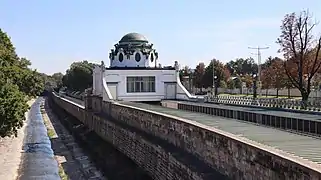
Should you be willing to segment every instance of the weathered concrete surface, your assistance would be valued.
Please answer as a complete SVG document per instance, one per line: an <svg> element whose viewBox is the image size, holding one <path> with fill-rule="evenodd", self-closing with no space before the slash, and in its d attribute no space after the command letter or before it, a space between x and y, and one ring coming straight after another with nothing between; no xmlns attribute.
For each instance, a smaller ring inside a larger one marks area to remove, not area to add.
<svg viewBox="0 0 321 180"><path fill-rule="evenodd" d="M256 143L210 127L184 119L116 103L101 102L101 99L93 97L86 101L86 110L79 106L68 101L56 97L55 102L79 119L108 141L113 143L122 152L130 157L147 171L155 178L160 179L214 179L213 177L209 178L203 175L212 171L200 172L197 168L193 167L196 163L204 165L195 159L195 163L186 164L186 159L196 157L204 163L209 165L208 169L217 170L233 179L271 179L275 180L282 179L310 179L317 180L321 179L320 173L320 169L309 167L296 162L294 158L268 147L263 147ZM153 144L151 139L145 140L148 136L153 137L161 142L159 147ZM178 152L177 148L181 149L180 153L170 154L167 150ZM173 155L185 153L183 159ZM138 132L147 135L137 137ZM94 114L102 111L105 114ZM136 132L128 130L134 128ZM169 144L173 145L168 150ZM104 118L106 114L110 118ZM123 128L126 124L127 128Z"/></svg>
<svg viewBox="0 0 321 180"><path fill-rule="evenodd" d="M24 135L24 131L27 125L27 121L26 120L22 128L18 130L18 136L14 138L12 137L0 138L0 179L3 180L13 180L17 178L21 155L21 151L23 143ZM34 103L35 99L28 101L28 105L30 106ZM28 120L29 116L28 117L29 111L25 113L26 119L27 120Z"/></svg>
<svg viewBox="0 0 321 180"><path fill-rule="evenodd" d="M46 128L44 124L40 110L40 105L44 98L38 98L34 104L31 107L27 124L25 131L25 135L23 148L23 152L20 165L19 172L19 180L34 180L38 179L53 180L59 180L58 167L57 161L55 160L50 141L48 137Z"/></svg>
<svg viewBox="0 0 321 180"><path fill-rule="evenodd" d="M51 131L52 137L50 137L51 145L55 155L55 158L61 167L60 171L63 169L64 175L59 174L64 178L68 178L70 180L89 180L87 179L96 180L106 180L102 174L95 166L90 157L88 157L81 147L77 143L76 141L66 128L62 125L58 117L53 113L51 108L49 107L48 100L46 100L42 108L43 114L43 118L45 122L47 129Z"/></svg>
<svg viewBox="0 0 321 180"><path fill-rule="evenodd" d="M101 138L93 131L84 126L79 120L72 116L68 114L62 109L53 103L50 103L53 110L57 116L59 116L60 121L68 131L72 132L73 136L77 142L87 153L91 159L95 162L96 166L100 168L101 172L110 180L120 180L118 179L135 180L137 179L142 180L150 180L151 178L135 164L129 158L122 154L113 147L108 143ZM82 161L86 161L86 159L79 159ZM87 169L87 167L83 167ZM70 139L71 137L67 138Z"/></svg>

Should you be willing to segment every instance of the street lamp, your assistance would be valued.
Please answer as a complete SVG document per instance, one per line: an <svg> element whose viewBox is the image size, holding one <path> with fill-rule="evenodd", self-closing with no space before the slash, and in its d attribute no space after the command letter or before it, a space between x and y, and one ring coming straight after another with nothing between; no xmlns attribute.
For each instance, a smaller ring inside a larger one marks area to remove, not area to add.
<svg viewBox="0 0 321 180"><path fill-rule="evenodd" d="M257 97L257 75L255 74L253 74L253 98L256 99Z"/></svg>
<svg viewBox="0 0 321 180"><path fill-rule="evenodd" d="M217 90L218 92L217 81L217 76L214 76L214 85L215 83L214 89L214 93L215 97L216 97L218 93Z"/></svg>
<svg viewBox="0 0 321 180"><path fill-rule="evenodd" d="M194 69L189 69L189 73L188 71L189 77L189 87L190 93L194 94L193 93L193 81L194 73Z"/></svg>

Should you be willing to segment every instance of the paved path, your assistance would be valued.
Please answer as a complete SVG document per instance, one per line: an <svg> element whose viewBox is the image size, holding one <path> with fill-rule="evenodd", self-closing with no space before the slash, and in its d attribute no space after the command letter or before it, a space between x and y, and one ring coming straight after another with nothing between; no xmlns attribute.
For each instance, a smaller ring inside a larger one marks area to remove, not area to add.
<svg viewBox="0 0 321 180"><path fill-rule="evenodd" d="M296 134L272 128L260 126L250 123L233 119L192 112L168 108L152 105L140 103L126 102L121 102L121 104L125 104L162 113L184 118L190 120L206 125L211 126L216 128L245 138L284 151L307 160L314 162L316 167L321 168L321 159L321 139Z"/></svg>
<svg viewBox="0 0 321 180"><path fill-rule="evenodd" d="M14 180L17 178L21 155L21 148L23 144L24 132L25 129L27 124L27 121L25 121L23 126L22 128L18 130L18 137L14 138L0 138L0 180ZM35 100L32 100L27 103L31 106ZM25 115L27 119L28 117L28 111Z"/></svg>
<svg viewBox="0 0 321 180"><path fill-rule="evenodd" d="M284 111L280 110L274 110L261 107L255 107L237 106L219 104L205 103L200 103L184 101L174 101L184 104L189 104L197 106L203 106L219 108L224 109L231 109L241 111L249 112L253 113L270 115L274 115L282 117L295 118L308 120L321 121L321 116L316 114L301 113Z"/></svg>

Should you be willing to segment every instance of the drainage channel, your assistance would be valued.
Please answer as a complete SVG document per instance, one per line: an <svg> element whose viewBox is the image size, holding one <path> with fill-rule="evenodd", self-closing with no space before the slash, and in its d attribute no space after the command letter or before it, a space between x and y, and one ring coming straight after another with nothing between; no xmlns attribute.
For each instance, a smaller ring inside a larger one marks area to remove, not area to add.
<svg viewBox="0 0 321 180"><path fill-rule="evenodd" d="M55 157L59 164L59 174L62 180L68 179L73 180L88 180L86 179L95 180L104 180L106 179L92 161L92 160L82 148L77 144L75 139L70 133L62 124L59 119L52 111L49 107L47 100L42 107L43 117L45 124L47 128L48 136L50 137L52 148L55 154Z"/></svg>
<svg viewBox="0 0 321 180"><path fill-rule="evenodd" d="M95 132L91 131L78 120L74 117L69 114L64 110L53 103L49 99L49 105L55 114L60 120L66 129L72 134L76 141L83 150L86 151L89 156L94 162L104 175L104 176L110 180L117 180L121 179L132 180L149 180L153 179L149 176L130 159L116 149L111 145L98 136Z"/></svg>
<svg viewBox="0 0 321 180"><path fill-rule="evenodd" d="M32 105L28 115L27 125L25 131L25 135L23 145L23 149L19 171L19 175L17 179L22 180L42 179L51 180L59 180L60 178L58 172L58 164L54 157L54 153L51 147L51 143L48 137L46 128L44 124L40 110L40 105L43 98L38 98Z"/></svg>

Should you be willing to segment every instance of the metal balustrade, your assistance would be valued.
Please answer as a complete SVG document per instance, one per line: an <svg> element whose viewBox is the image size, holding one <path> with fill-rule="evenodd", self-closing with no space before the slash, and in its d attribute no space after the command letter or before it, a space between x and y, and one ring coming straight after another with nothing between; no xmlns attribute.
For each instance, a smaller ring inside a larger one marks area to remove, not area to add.
<svg viewBox="0 0 321 180"><path fill-rule="evenodd" d="M245 97L229 96L225 96L209 97L209 96L205 98L205 102L217 103L224 104L240 105L255 106L261 107L276 108L285 109L302 110L301 107L302 102L301 100L293 99L287 99L267 98L258 98L254 99L253 97ZM307 106L307 108L303 111L307 111L320 112L321 110L321 102L317 101L308 101Z"/></svg>

